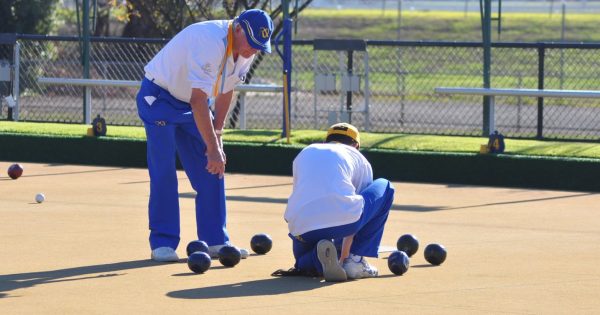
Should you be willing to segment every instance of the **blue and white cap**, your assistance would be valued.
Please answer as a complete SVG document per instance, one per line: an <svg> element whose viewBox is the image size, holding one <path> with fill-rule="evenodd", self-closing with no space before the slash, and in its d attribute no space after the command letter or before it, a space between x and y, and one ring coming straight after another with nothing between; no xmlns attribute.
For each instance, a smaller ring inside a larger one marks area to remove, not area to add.
<svg viewBox="0 0 600 315"><path fill-rule="evenodd" d="M239 24L243 27L248 42L251 47L264 52L271 53L271 46L270 41L273 30L273 24L272 20L268 14L262 10L256 9L250 9L241 13L237 19Z"/></svg>

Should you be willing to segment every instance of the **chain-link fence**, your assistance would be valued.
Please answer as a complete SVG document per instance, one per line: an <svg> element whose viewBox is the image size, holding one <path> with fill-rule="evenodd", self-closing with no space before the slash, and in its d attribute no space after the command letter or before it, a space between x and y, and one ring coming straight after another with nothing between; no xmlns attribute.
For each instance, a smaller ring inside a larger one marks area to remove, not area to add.
<svg viewBox="0 0 600 315"><path fill-rule="evenodd" d="M448 96L434 94L434 87L481 87L483 70L482 61L483 49L479 43L368 41L368 69L360 68L365 66L359 53L355 55L354 72L360 74L360 90L352 94L354 102L352 108L358 112L351 116L352 122L361 128L376 132L394 132L424 134L465 135L481 136L483 127L483 97L471 96ZM600 74L597 64L600 60L597 56L600 45L586 44L503 43L494 45L492 49L493 62L491 72L492 87L502 88L531 89L544 88L549 89L598 90L597 78ZM590 140L600 139L600 100L590 99L546 98L541 102L532 97L495 97L496 128L508 137L521 138L583 139ZM348 72L347 63L347 52L342 51L335 55L328 51L313 51L312 41L299 42L294 44L294 108L292 112L292 127L297 128L323 128L329 124L328 115L335 109L344 109L347 103L346 93L340 83ZM334 89L329 91L319 88L324 73L332 74ZM310 98L314 89L318 89L313 114L304 115L314 102ZM365 121L363 98L368 95L368 121ZM368 72L368 92L365 88L364 72Z"/></svg>
<svg viewBox="0 0 600 315"><path fill-rule="evenodd" d="M82 78L83 66L81 55L81 43L74 37L57 37L53 38L33 36L28 36L27 39L21 39L20 73L21 87L19 110L20 120L77 123L83 122L84 88L70 85L45 85L37 83L39 77ZM162 40L151 40L137 41L117 39L96 39L91 43L90 56L90 77L95 79L118 80L142 80L144 66L162 47L166 41ZM108 123L115 125L140 125L135 103L136 88L110 87L97 86L92 89L92 116L99 114L106 118Z"/></svg>
<svg viewBox="0 0 600 315"><path fill-rule="evenodd" d="M16 37L15 35L7 34L0 34L0 119L13 119L11 106L14 106L13 96L14 82L15 57Z"/></svg>
<svg viewBox="0 0 600 315"><path fill-rule="evenodd" d="M434 87L482 87L482 63L483 47L478 43L379 41L366 41L366 51L353 51L351 64L349 51L315 50L314 41L293 41L291 115L291 129L322 129L335 120L349 120L365 131L480 136L483 128L483 97L438 95L434 93ZM80 55L80 42L74 37L20 36L20 79L19 120L81 123L83 119L83 87L38 84L38 77L82 78L82 67ZM600 71L599 44L499 43L492 46L491 86L501 88L597 90ZM496 128L507 137L600 140L600 100L588 99L546 98L542 102L530 97L495 97ZM152 40L93 38L91 43L90 70L92 79L125 80L140 80L143 76L143 67L165 44L165 40ZM118 87L93 87L91 117L101 114L111 125L141 125L136 111L135 96L137 89ZM252 129L277 129L282 127L282 94L249 92L245 96L245 127ZM258 57L249 83L282 85L282 62L277 53ZM232 110L228 128L238 128L239 102Z"/></svg>

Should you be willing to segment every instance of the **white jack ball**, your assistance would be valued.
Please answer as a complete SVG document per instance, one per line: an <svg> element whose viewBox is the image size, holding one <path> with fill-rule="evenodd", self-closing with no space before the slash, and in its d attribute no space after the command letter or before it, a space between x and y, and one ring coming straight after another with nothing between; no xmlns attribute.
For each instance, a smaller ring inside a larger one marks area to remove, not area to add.
<svg viewBox="0 0 600 315"><path fill-rule="evenodd" d="M45 195L41 193L37 193L39 194L36 194L35 199L37 203L41 203L45 201Z"/></svg>

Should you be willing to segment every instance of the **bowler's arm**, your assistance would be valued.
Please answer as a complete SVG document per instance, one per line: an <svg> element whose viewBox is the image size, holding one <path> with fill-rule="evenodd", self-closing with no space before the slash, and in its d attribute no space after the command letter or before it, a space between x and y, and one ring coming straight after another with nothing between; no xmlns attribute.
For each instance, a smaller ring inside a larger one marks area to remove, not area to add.
<svg viewBox="0 0 600 315"><path fill-rule="evenodd" d="M206 168L209 173L218 175L222 178L225 168L225 159L215 133L210 111L208 104L208 97L201 89L193 88L190 103L192 110L194 120L199 131L206 146L207 163Z"/></svg>
<svg viewBox="0 0 600 315"><path fill-rule="evenodd" d="M214 130L221 130L224 128L225 122L231 103L233 94L233 90L226 93L218 95L215 100L214 124Z"/></svg>

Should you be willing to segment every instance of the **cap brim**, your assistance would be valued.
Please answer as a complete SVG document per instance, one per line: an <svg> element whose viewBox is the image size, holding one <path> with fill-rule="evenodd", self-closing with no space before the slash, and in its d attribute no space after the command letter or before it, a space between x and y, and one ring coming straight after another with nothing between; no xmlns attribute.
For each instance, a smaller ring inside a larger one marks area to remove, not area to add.
<svg viewBox="0 0 600 315"><path fill-rule="evenodd" d="M268 53L271 53L271 45L270 40L266 42L264 46L260 44L255 39L254 40L250 34L252 34L252 30L250 29L247 21L242 21L245 36L248 43L252 48Z"/></svg>
<svg viewBox="0 0 600 315"><path fill-rule="evenodd" d="M254 42L250 36L249 37L248 32L245 32L247 41L250 46L255 49L261 51L268 53L271 53L271 46L270 41L265 44L265 46L262 46Z"/></svg>
<svg viewBox="0 0 600 315"><path fill-rule="evenodd" d="M267 42L264 48L264 49L261 50L265 52L267 53L271 53L271 46L270 42Z"/></svg>

